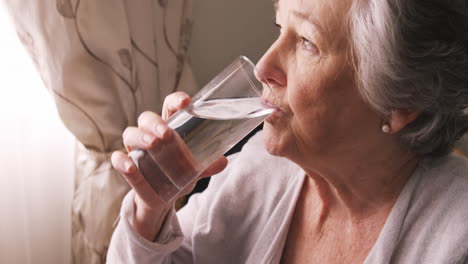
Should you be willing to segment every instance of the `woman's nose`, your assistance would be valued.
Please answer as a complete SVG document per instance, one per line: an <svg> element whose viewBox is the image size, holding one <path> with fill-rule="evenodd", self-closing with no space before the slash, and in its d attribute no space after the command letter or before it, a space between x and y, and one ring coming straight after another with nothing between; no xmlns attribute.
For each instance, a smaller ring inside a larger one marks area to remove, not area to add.
<svg viewBox="0 0 468 264"><path fill-rule="evenodd" d="M284 60L281 60L281 56L280 47L278 41L272 45L269 49L262 57L259 61L256 66L256 70L255 74L258 80L264 83L266 83L273 87L285 87L287 83L287 79L285 73Z"/></svg>

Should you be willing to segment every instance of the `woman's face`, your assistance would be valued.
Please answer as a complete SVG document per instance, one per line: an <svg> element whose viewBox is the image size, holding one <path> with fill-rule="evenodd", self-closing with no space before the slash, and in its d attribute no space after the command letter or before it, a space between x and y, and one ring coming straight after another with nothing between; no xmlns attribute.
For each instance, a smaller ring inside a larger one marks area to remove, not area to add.
<svg viewBox="0 0 468 264"><path fill-rule="evenodd" d="M284 156L294 161L306 161L338 157L338 155L353 155L354 150L365 151L363 144L377 144L376 136L380 131L380 118L362 99L356 87L349 48L345 18L350 6L349 1L337 0L280 0L277 7L276 23L280 29L280 35L257 65L258 71L274 90L278 101L270 100L281 106L281 111L276 111L265 121L264 132L266 148L273 155Z"/></svg>

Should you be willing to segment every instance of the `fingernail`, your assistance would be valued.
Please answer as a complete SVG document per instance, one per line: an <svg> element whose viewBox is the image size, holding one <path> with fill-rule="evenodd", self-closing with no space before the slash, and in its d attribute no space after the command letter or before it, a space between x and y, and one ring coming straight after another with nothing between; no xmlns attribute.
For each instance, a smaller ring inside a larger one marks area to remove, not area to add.
<svg viewBox="0 0 468 264"><path fill-rule="evenodd" d="M153 136L148 134L144 134L143 137L143 141L147 144L149 145L153 143L154 139L154 137Z"/></svg>
<svg viewBox="0 0 468 264"><path fill-rule="evenodd" d="M179 106L183 105L183 103L186 98L186 97L181 96L178 98L178 102Z"/></svg>
<svg viewBox="0 0 468 264"><path fill-rule="evenodd" d="M135 171L136 168L135 167L133 163L129 161L126 161L124 164L125 170L127 173L131 173Z"/></svg>

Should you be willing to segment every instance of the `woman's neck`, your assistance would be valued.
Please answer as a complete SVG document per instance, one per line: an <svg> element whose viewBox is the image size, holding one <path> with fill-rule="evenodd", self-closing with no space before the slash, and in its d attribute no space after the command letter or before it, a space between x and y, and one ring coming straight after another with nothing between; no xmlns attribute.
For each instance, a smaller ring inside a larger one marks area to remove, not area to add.
<svg viewBox="0 0 468 264"><path fill-rule="evenodd" d="M319 214L323 217L332 212L341 214L345 217L359 221L359 219L365 218L386 208L391 209L408 179L413 173L418 163L418 159L412 154L401 155L390 155L379 159L376 157L360 159L366 162L357 162L351 159L347 161L343 161L339 167L334 167L329 170L324 170L319 173L315 170L305 169L308 179L305 183L310 185L311 192L321 203L322 210Z"/></svg>

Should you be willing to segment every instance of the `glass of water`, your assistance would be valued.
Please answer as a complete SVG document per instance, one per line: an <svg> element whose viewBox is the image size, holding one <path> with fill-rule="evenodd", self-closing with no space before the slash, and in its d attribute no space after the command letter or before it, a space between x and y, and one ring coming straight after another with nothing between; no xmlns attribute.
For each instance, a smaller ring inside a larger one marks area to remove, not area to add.
<svg viewBox="0 0 468 264"><path fill-rule="evenodd" d="M172 200L187 186L195 181L201 173L222 155L228 151L260 124L276 109L264 100L266 96L273 102L278 102L274 99L274 93L269 86L261 83L255 76L255 65L247 58L242 55L220 73L193 97L189 106L177 112L167 120L168 126L177 132L175 143L167 144L158 144L157 151L132 150L129 155L149 184L162 200L168 202Z"/></svg>

